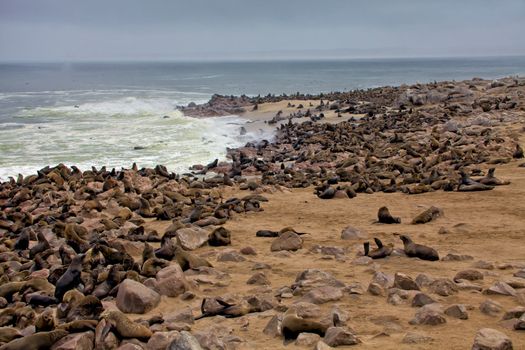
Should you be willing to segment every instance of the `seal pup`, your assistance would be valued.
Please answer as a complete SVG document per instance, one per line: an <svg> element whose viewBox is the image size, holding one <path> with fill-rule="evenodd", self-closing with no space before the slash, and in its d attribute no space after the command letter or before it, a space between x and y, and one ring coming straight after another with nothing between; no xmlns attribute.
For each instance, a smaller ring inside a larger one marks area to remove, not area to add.
<svg viewBox="0 0 525 350"><path fill-rule="evenodd" d="M513 158L517 159L521 159L524 158L524 151L522 147L518 144L516 144L516 146L515 150L513 154Z"/></svg>
<svg viewBox="0 0 525 350"><path fill-rule="evenodd" d="M408 257L415 257L419 258L423 260L435 261L439 260L439 256L437 251L430 247L414 243L409 237L405 235L401 235L400 238L404 245L404 251Z"/></svg>
<svg viewBox="0 0 525 350"><path fill-rule="evenodd" d="M228 318L240 317L252 312L252 308L250 304L243 300L238 304L231 304L225 301L218 297L212 298L203 298L201 305L201 315L195 317L195 321L206 317L211 317L219 315Z"/></svg>
<svg viewBox="0 0 525 350"><path fill-rule="evenodd" d="M290 309L285 312L281 325L282 333L285 341L295 340L299 334L305 332L318 334L319 336L324 337L328 326L312 320L304 319L298 316L295 310Z"/></svg>
<svg viewBox="0 0 525 350"><path fill-rule="evenodd" d="M379 223L390 224L397 224L401 223L401 219L398 217L393 217L386 206L382 206L378 211L378 215L377 213Z"/></svg>
<svg viewBox="0 0 525 350"><path fill-rule="evenodd" d="M67 291L76 287L81 283L82 262L83 262L84 255L81 254L74 257L71 263L63 275L59 278L57 282L54 297L61 301L63 296Z"/></svg>
<svg viewBox="0 0 525 350"><path fill-rule="evenodd" d="M441 216L443 215L443 210L434 206L431 206L431 207L427 209L418 215L412 220L412 224L424 224L436 219Z"/></svg>
<svg viewBox="0 0 525 350"><path fill-rule="evenodd" d="M46 332L40 332L20 338L14 340L0 347L0 350L47 350L51 348L57 341L69 334L66 330L58 329L57 330Z"/></svg>
<svg viewBox="0 0 525 350"><path fill-rule="evenodd" d="M393 244L389 244L385 246L383 244L378 238L374 238L374 240L377 246L377 248L370 251L369 248L370 245L369 242L365 242L364 245L364 255L372 258L373 259L379 259L384 258L391 255L393 251Z"/></svg>
<svg viewBox="0 0 525 350"><path fill-rule="evenodd" d="M36 318L35 323L35 331L38 332L50 331L54 329L56 325L55 319L54 317L53 310L49 308L47 308Z"/></svg>

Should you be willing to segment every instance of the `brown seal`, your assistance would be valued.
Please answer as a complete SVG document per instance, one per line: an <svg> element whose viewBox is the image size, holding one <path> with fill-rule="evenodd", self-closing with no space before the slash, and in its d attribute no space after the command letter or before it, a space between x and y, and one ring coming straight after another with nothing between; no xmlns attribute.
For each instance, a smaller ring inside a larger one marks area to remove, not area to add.
<svg viewBox="0 0 525 350"><path fill-rule="evenodd" d="M22 333L17 329L13 327L0 327L0 343L8 343L15 339L23 337Z"/></svg>
<svg viewBox="0 0 525 350"><path fill-rule="evenodd" d="M365 242L364 245L364 255L372 258L373 259L379 259L384 258L391 255L393 251L393 246L391 243L385 246L382 243L378 238L374 238L374 240L377 246L377 248L370 251L369 248L369 242Z"/></svg>
<svg viewBox="0 0 525 350"><path fill-rule="evenodd" d="M423 260L435 261L439 260L439 256L437 251L430 247L414 243L409 237L405 235L401 235L400 238L403 242L404 246L404 251L408 257L415 257L419 258Z"/></svg>
<svg viewBox="0 0 525 350"><path fill-rule="evenodd" d="M285 341L288 340L296 339L299 334L305 332L319 334L322 338L325 334L328 326L312 320L304 319L298 316L296 312L289 309L284 315L281 325L282 333L285 339Z"/></svg>
<svg viewBox="0 0 525 350"><path fill-rule="evenodd" d="M26 336L22 338L16 339L0 347L0 350L42 350L49 349L59 340L69 334L67 331L59 329L60 330L56 330L47 332L41 332Z"/></svg>
<svg viewBox="0 0 525 350"><path fill-rule="evenodd" d="M250 313L258 311L255 307L251 305L246 301L244 300L237 304L231 304L225 301L218 297L212 298L203 298L201 305L201 315L195 317L195 321L196 320L206 317L210 317L219 315L227 318L231 318L240 317Z"/></svg>
<svg viewBox="0 0 525 350"><path fill-rule="evenodd" d="M397 224L401 223L401 219L398 217L393 217L386 206L382 206L378 211L378 221L379 223L390 224Z"/></svg>
<svg viewBox="0 0 525 350"><path fill-rule="evenodd" d="M54 329L56 324L54 316L53 310L49 308L47 308L36 318L35 323L35 328L36 332L39 332L50 331Z"/></svg>
<svg viewBox="0 0 525 350"><path fill-rule="evenodd" d="M443 210L434 206L431 206L431 207L427 209L418 215L412 220L412 224L424 224L436 219L437 218L443 215Z"/></svg>
<svg viewBox="0 0 525 350"><path fill-rule="evenodd" d="M208 240L208 244L211 246L223 246L230 245L231 243L231 232L223 227L218 227L211 233L210 234Z"/></svg>
<svg viewBox="0 0 525 350"><path fill-rule="evenodd" d="M55 294L54 295L58 300L62 300L62 298L67 291L74 288L79 285L81 281L80 277L82 270L82 264L84 255L77 255L73 260L66 271L59 279L56 284Z"/></svg>
<svg viewBox="0 0 525 350"><path fill-rule="evenodd" d="M107 323L102 332L102 339L106 339L105 338L111 329L115 330L115 333L122 338L136 338L145 340L150 338L152 334L151 330L147 327L138 323L132 321L123 313L119 311L115 310L107 310L101 315Z"/></svg>
<svg viewBox="0 0 525 350"><path fill-rule="evenodd" d="M511 181L504 181L499 179L494 176L495 168L490 168L487 175L483 178L476 180L480 183L484 185L493 186L509 185Z"/></svg>

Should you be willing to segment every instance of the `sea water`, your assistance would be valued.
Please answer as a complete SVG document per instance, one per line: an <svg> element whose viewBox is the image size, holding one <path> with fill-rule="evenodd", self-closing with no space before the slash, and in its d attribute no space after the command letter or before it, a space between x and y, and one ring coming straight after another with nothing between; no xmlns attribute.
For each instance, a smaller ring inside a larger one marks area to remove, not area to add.
<svg viewBox="0 0 525 350"><path fill-rule="evenodd" d="M229 116L213 118L190 118L177 111L176 107L191 102L204 103L214 94L256 95L329 92L422 82L469 79L473 77L492 79L505 76L525 74L525 57L504 57L500 58L396 59L298 61L208 62L34 63L0 63L0 180L20 173L28 175L45 166L62 163L88 169L92 166L129 167L134 161L140 166L166 165L170 171L184 172L192 164L209 162L216 158L224 159L226 147L238 147L253 139L271 139L272 133L266 130L241 135L240 128L248 121L238 116Z"/></svg>

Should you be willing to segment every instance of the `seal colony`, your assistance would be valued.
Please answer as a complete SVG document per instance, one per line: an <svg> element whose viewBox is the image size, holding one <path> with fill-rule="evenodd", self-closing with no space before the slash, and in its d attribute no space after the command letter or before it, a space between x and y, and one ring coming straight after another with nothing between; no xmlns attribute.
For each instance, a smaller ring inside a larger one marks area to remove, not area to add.
<svg viewBox="0 0 525 350"><path fill-rule="evenodd" d="M186 174L170 173L166 167L117 169L95 168L83 171L74 166L47 166L34 175L16 177L0 185L0 349L62 349L76 347L95 349L165 349L193 343L188 349L245 348L280 348L293 342L302 347L345 346L399 348L403 344L424 343L425 348L440 347L449 340L464 348L479 340L476 331L489 325L517 347L525 346L523 338L525 283L522 236L524 224L522 198L525 175L520 167L525 121L525 79L507 78L494 81L478 79L315 95L251 97L214 96L207 104L182 107L185 114L199 116L249 112L257 118L272 106L278 108L265 122L277 126L275 140L254 142L227 152L230 161L196 165ZM500 192L515 202L493 204ZM368 230L347 230L338 238L340 229L350 224ZM483 234L496 243L482 246ZM500 241L500 227L510 234ZM496 255L497 264L485 260ZM369 249L372 237L377 248Z"/></svg>

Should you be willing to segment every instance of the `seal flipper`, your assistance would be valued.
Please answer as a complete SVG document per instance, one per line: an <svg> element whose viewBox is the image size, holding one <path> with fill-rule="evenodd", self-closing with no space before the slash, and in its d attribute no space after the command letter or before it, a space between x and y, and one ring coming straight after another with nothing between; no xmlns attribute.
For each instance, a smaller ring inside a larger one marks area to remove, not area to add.
<svg viewBox="0 0 525 350"><path fill-rule="evenodd" d="M382 242L378 238L374 238L374 240L378 248L381 249L383 246Z"/></svg>
<svg viewBox="0 0 525 350"><path fill-rule="evenodd" d="M364 256L368 256L369 252L369 244L370 246L369 242L365 242L363 243L364 249Z"/></svg>

